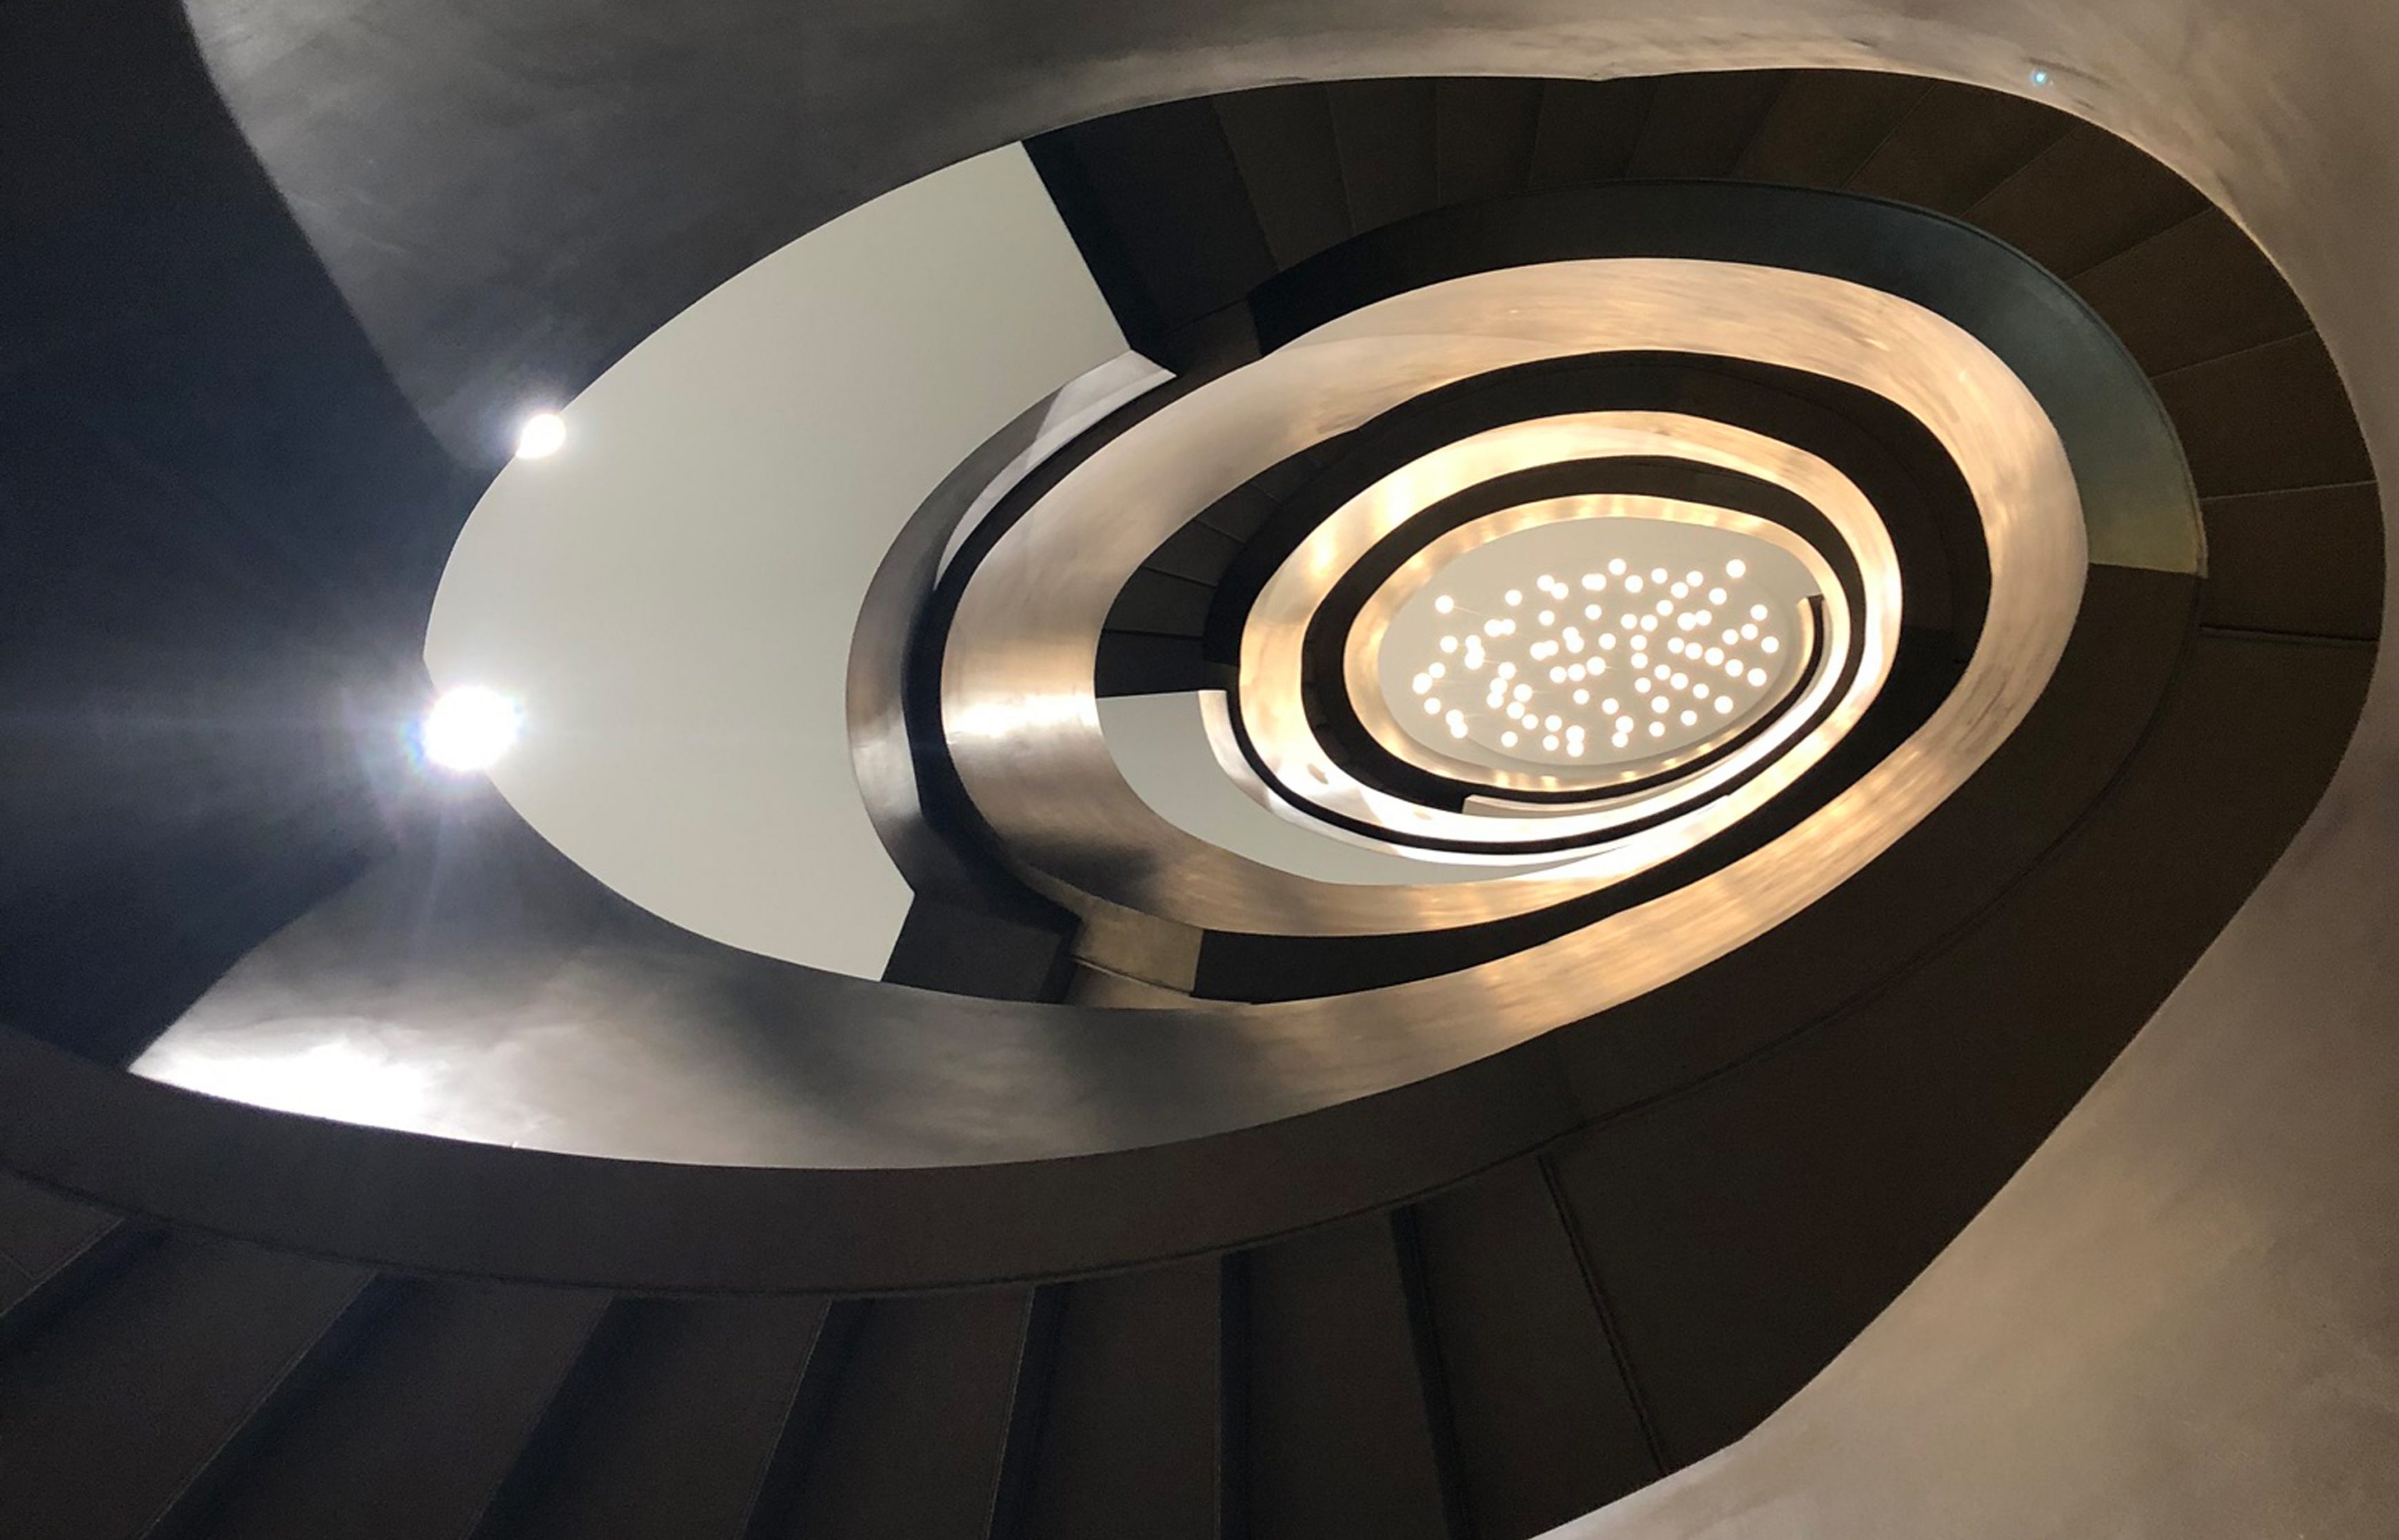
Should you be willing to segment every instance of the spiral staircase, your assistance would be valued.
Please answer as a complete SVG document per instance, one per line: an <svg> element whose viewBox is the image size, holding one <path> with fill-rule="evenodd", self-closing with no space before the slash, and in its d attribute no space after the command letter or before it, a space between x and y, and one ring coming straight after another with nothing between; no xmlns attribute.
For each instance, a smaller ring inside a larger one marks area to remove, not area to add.
<svg viewBox="0 0 2399 1540"><path fill-rule="evenodd" d="M2039 699L1945 801L1794 917L1571 1025L1271 1121L1112 1156L809 1177L612 1163L317 1123L129 1082L116 1071L242 954L377 866L377 837L346 793L229 773L214 844L76 845L112 794L61 775L26 816L28 871L101 875L8 898L9 1177L0 1181L0 1533L12 1536L402 1536L1412 1537L1515 1540L1567 1523L1737 1445L1869 1329L2052 1136L2250 898L2325 794L2367 698L2383 595L2379 490L2350 395L2305 307L2243 228L2203 192L2111 132L2027 96L1906 74L1796 68L1579 79L1495 76L1343 79L1186 97L1052 128L1026 148L1128 341L1176 384L1105 416L1008 497L908 622L917 685L973 619L965 587L1064 480L1202 387L1383 298L1525 263L1811 247L1898 273L1971 248L2052 284L2080 346L2122 349L2126 421L2161 411L2204 561L2097 565ZM987 789L916 740L926 821L956 864L926 880L887 982L1098 1011L1135 1042L1179 1009L1364 1001L1344 1030L1412 1007L1403 991L1525 953L1770 844L1923 723L1973 651L1973 562L1952 561L1956 611L1883 723L1780 812L1637 891L1414 932L1213 925L1183 909L1078 925L1056 868L1029 880ZM1947 473L1867 405L1723 361L1647 355L1629 370L1556 368L1436 390L1286 455L1186 513L1109 598L1095 648L1100 698L1224 689L1271 577L1334 508L1389 469L1477 429L1584 406L1777 414L1941 526ZM203 445L116 453L116 507L36 480L10 566L30 585L185 584L212 539L224 560L320 563L325 534L218 522L145 571L140 489L218 454L289 478L305 449ZM2126 430L2094 406L2067 432L2085 502L2171 522ZM474 837L506 855L511 893L583 880L489 807ZM92 419L54 392L10 414L17 440ZM595 935L648 937L630 905L601 894ZM367 655L417 621L346 621ZM63 21L21 59L70 70ZM2080 360L2040 322L2013 345ZM149 383L181 411L199 404L189 379ZM375 560L415 549L428 538L375 534ZM177 751L154 725L116 751ZM171 223L176 192L127 195Z"/></svg>

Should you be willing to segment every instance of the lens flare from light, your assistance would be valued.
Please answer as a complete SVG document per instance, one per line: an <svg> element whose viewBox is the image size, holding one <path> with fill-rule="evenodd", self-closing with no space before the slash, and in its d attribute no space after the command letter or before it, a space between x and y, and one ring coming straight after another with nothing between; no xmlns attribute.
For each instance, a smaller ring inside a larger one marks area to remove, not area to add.
<svg viewBox="0 0 2399 1540"><path fill-rule="evenodd" d="M527 459L548 458L563 447L566 438L566 428L562 417L555 412L540 412L528 416L520 426L515 452L517 457Z"/></svg>
<svg viewBox="0 0 2399 1540"><path fill-rule="evenodd" d="M503 758L518 740L522 725L522 711L515 701L495 690L477 684L447 690L435 701L418 725L418 744L426 762L444 769L462 773L484 771Z"/></svg>

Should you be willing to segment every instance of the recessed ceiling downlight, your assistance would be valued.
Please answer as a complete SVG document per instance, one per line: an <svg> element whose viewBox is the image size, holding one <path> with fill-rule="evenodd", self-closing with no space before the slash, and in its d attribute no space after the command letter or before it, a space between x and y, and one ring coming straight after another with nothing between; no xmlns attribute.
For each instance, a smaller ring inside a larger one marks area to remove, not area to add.
<svg viewBox="0 0 2399 1540"><path fill-rule="evenodd" d="M515 452L518 458L535 459L548 457L557 453L565 443L566 428L562 415L553 412L540 412L528 416L520 426Z"/></svg>
<svg viewBox="0 0 2399 1540"><path fill-rule="evenodd" d="M418 725L418 743L425 761L441 768L461 773L485 770L503 758L518 738L523 718L516 701L488 687L470 685L445 691L433 704Z"/></svg>

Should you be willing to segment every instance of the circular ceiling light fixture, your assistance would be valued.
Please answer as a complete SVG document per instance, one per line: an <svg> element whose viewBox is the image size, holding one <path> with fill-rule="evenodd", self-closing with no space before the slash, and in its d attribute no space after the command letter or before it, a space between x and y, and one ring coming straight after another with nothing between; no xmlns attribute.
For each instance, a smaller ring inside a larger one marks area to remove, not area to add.
<svg viewBox="0 0 2399 1540"><path fill-rule="evenodd" d="M515 701L498 692L477 684L447 690L435 701L417 726L418 746L426 762L446 770L466 773L486 770L505 756L520 736L523 714Z"/></svg>
<svg viewBox="0 0 2399 1540"><path fill-rule="evenodd" d="M515 451L516 457L529 459L546 458L557 453L565 444L566 428L562 415L554 412L539 412L526 418L520 427Z"/></svg>
<svg viewBox="0 0 2399 1540"><path fill-rule="evenodd" d="M1802 564L1769 541L1713 524L1655 518L1591 518L1554 521L1504 534L1449 558L1392 616L1381 639L1377 671L1393 718L1421 743L1497 768L1617 767L1702 753L1750 725L1789 690L1807 650L1804 607L1818 587Z"/></svg>

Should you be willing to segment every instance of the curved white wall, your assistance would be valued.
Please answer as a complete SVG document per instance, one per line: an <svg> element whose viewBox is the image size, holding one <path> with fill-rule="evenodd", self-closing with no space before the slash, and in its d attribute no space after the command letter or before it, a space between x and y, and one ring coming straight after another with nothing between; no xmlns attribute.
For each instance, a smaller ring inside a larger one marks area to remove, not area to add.
<svg viewBox="0 0 2399 1540"><path fill-rule="evenodd" d="M945 474L986 438L1064 383L1122 353L1127 345L1020 145L1010 145L919 179L817 229L728 281L650 337L565 408L569 440L555 457L508 465L475 508L449 561L429 621L424 656L440 687L483 682L520 697L527 719L521 744L492 774L497 788L535 830L605 884L664 918L733 946L844 973L878 976L911 898L872 829L853 778L844 712L847 653L860 601L894 534Z"/></svg>

